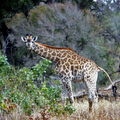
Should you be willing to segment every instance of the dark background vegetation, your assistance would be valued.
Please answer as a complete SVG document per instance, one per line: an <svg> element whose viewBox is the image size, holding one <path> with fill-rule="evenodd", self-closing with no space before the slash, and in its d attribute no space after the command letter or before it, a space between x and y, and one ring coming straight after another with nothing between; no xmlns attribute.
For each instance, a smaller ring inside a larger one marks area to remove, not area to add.
<svg viewBox="0 0 120 120"><path fill-rule="evenodd" d="M78 54L82 56L93 60L100 66L106 70L111 76L113 80L117 79L119 76L119 74L115 72L119 69L120 47L120 4L119 0L103 0L99 1L89 0L2 0L0 6L0 51L2 55L7 55L8 63L12 65L17 69L24 67L30 68L40 62L40 57L32 52L27 50L25 45L21 41L20 37L25 36L28 32L38 36L38 42L49 45L54 46L65 47L69 47L75 50ZM100 73L99 75L99 79L98 83L102 83L101 80L106 79L107 82L106 74ZM48 76L53 74L50 68L54 69L54 62L47 72Z"/></svg>

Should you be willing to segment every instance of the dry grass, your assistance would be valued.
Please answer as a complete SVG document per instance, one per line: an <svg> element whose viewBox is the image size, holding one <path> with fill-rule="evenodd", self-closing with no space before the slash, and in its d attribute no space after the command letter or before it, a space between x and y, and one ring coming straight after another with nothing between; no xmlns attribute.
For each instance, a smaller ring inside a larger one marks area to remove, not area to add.
<svg viewBox="0 0 120 120"><path fill-rule="evenodd" d="M114 102L110 102L106 100L102 100L98 102L98 107L95 112L94 110L92 113L89 113L88 111L88 101L85 100L85 101L77 103L76 101L74 105L76 109L76 110L73 114L69 115L70 114L65 115L61 115L58 117L54 116L54 117L49 118L49 120L120 120L120 101ZM31 116L27 116L23 113L22 112L19 107L18 105L15 110L10 114L4 114L4 115L0 113L0 120L42 120L41 115L40 117L39 111L38 109L34 111L34 112Z"/></svg>
<svg viewBox="0 0 120 120"><path fill-rule="evenodd" d="M94 111L91 113L88 112L88 102L86 101L78 103L75 103L75 106L76 110L72 115L68 115L62 116L58 118L54 117L49 120L120 120L120 102L112 102L112 103L108 101L104 100L101 100L98 104L98 109L97 107L96 111Z"/></svg>

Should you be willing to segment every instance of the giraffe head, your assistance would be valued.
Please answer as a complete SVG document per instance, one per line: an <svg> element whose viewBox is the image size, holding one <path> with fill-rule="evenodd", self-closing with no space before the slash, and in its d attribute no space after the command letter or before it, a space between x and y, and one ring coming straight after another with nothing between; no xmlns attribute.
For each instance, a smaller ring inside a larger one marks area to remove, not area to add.
<svg viewBox="0 0 120 120"><path fill-rule="evenodd" d="M38 37L36 36L37 37L32 37L32 34L28 35L30 34L26 34L26 37L21 36L21 40L26 43L26 45L28 49L28 50L33 49L34 49L34 44L35 46L34 41L36 41Z"/></svg>

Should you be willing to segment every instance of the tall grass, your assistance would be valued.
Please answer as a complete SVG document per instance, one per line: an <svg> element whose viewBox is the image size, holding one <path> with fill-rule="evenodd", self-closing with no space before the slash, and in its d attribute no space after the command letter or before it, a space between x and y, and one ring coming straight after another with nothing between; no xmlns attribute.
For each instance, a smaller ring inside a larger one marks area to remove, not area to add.
<svg viewBox="0 0 120 120"><path fill-rule="evenodd" d="M120 120L120 102L110 102L106 100L102 100L98 102L98 107L95 112L94 110L92 113L89 113L88 110L88 101L85 100L85 101L77 103L76 101L74 105L74 106L76 109L76 111L70 115L71 114L63 114L65 115L61 114L62 115L52 117L52 115L47 119L44 120ZM17 106L15 110L14 108L14 111L8 114L2 114L0 111L0 120L42 120L42 116L38 113L40 112L38 108L37 107L35 108L33 113L31 114L33 115L28 116L23 113L21 112L23 111L21 111L19 106Z"/></svg>
<svg viewBox="0 0 120 120"><path fill-rule="evenodd" d="M49 120L120 120L120 102L112 102L112 103L106 100L102 100L98 102L98 109L97 107L96 111L94 111L91 113L87 112L89 111L88 108L88 102L86 101L78 103L74 103L76 104L74 105L76 109L76 110L73 114L69 115L65 115L65 116L63 115L58 118L54 117Z"/></svg>

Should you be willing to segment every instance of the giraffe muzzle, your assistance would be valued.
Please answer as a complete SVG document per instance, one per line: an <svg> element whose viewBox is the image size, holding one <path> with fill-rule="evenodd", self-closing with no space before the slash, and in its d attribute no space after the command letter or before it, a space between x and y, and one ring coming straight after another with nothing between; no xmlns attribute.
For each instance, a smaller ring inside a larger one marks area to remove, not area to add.
<svg viewBox="0 0 120 120"><path fill-rule="evenodd" d="M31 48L29 47L26 49L31 50Z"/></svg>

